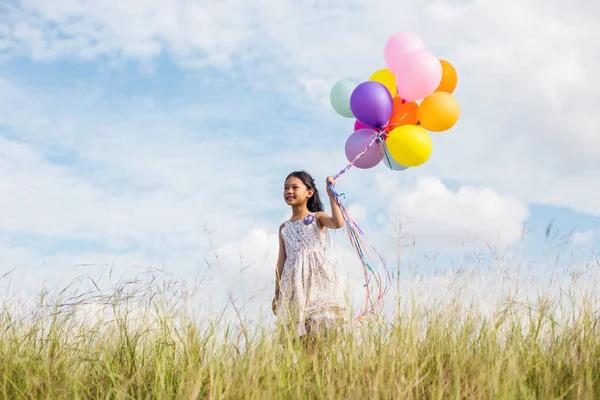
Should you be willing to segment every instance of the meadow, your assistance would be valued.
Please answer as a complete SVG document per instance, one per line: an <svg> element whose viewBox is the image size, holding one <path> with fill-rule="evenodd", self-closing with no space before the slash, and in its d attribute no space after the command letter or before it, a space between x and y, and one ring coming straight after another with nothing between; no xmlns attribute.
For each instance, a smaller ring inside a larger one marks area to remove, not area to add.
<svg viewBox="0 0 600 400"><path fill-rule="evenodd" d="M280 342L272 324L249 319L233 301L228 306L236 319L228 320L218 313L200 314L193 311L194 295L187 282L157 278L157 273L147 271L134 279L120 281L108 290L92 285L90 291L67 287L60 290L43 289L32 297L3 296L0 306L0 397L4 399L275 399L375 399L592 399L600 397L600 342L598 285L594 280L600 267L595 259L566 268L557 268L558 277L540 287L554 289L531 291L523 298L517 288L527 279L512 283L492 308L482 309L480 302L468 292L468 283L479 285L467 272L455 274L453 280L458 282L443 300L423 305L423 287L395 292L396 312L384 322L373 319L358 325L349 324L341 334L316 343L316 352L310 353L300 343ZM398 281L406 280L404 288L416 287L419 278L399 277ZM496 284L503 279L500 272L490 282Z"/></svg>

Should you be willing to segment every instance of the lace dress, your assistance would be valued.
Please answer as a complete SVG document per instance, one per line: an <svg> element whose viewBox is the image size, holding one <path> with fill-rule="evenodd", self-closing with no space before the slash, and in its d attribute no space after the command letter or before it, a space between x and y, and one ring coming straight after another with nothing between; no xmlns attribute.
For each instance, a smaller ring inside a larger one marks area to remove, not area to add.
<svg viewBox="0 0 600 400"><path fill-rule="evenodd" d="M326 235L319 227L315 217L315 213L311 213L301 220L285 222L281 232L286 252L286 259L282 273L278 303L278 316L285 326L292 329L300 336L309 333L318 333L334 327L343 321L343 313L345 309L343 292L339 286L335 272L325 256Z"/></svg>

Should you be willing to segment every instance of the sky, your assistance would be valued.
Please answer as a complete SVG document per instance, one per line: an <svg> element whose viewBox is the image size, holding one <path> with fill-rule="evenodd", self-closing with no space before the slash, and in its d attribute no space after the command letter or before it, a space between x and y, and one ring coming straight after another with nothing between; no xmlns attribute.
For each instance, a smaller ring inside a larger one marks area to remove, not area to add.
<svg viewBox="0 0 600 400"><path fill-rule="evenodd" d="M455 95L461 106L461 120L449 131L431 134L434 151L426 164L397 173L381 165L369 170L352 169L337 180L351 215L364 228L369 242L392 260L400 255L407 268L436 287L435 271L451 273L473 264L465 254L485 254L487 264L494 262L495 251L511 256L506 271L517 270L515 258L536 264L534 273L543 276L556 251L572 256L566 261L582 266L594 261L600 242L600 138L596 108L600 101L600 55L596 38L600 32L600 5L590 0L572 0L568 8L555 0L356 1L133 0L129 1L27 0L0 2L0 275L13 270L9 289L26 285L30 290L67 283L83 274L106 280L108 272L128 277L152 267L178 279L213 281L203 294L218 303L228 292L268 309L272 297L278 226L291 215L282 198L283 181L291 170L306 169L322 184L347 164L343 148L354 122L335 113L329 103L329 90L340 78L363 80L385 65L382 51L389 36L405 30L421 36L428 50L452 63L460 76ZM342 279L360 291L361 269L343 231L336 231L331 256Z"/></svg>

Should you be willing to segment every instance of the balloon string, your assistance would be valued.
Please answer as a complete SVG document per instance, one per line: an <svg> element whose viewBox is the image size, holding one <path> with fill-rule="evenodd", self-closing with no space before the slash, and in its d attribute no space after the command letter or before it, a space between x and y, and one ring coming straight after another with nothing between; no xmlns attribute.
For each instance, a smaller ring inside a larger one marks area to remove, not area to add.
<svg viewBox="0 0 600 400"><path fill-rule="evenodd" d="M390 117L388 122L394 119L394 118L398 112L400 108L401 107L397 107L393 112L391 116ZM404 104L404 100L403 99L401 104Z"/></svg>
<svg viewBox="0 0 600 400"><path fill-rule="evenodd" d="M351 217L340 199L345 194L338 194L333 185L329 182L328 186L337 204L340 208L345 224L346 231L352 246L356 252L362 265L366 291L363 309L359 313L355 318L355 322L359 322L368 314L374 315L377 308L381 305L384 295L389 291L391 284L391 279L389 270L383 258L372 245L371 247L378 256L384 268L386 280L384 288L382 285L380 272L376 273L372 267L371 258L365 248L365 244L362 238L365 237L364 233ZM348 171L374 144L385 140L386 136L385 132L379 130L362 152L355 156L355 158L333 178L336 179ZM372 299L373 289L370 284L372 279L376 280L377 287L376 300Z"/></svg>
<svg viewBox="0 0 600 400"><path fill-rule="evenodd" d="M388 165L392 165L392 161L388 151L384 151L384 158L385 156L387 163L388 161Z"/></svg>
<svg viewBox="0 0 600 400"><path fill-rule="evenodd" d="M385 140L385 133L379 130L370 142L365 148L362 152L355 156L353 160L346 165L346 167L341 170L335 175L333 176L334 180L338 178L350 169L355 163L357 161L373 146L376 142Z"/></svg>
<svg viewBox="0 0 600 400"><path fill-rule="evenodd" d="M383 127L389 131L393 130L397 127L402 125L402 121L407 117L409 113L415 109L416 105L417 104L412 104L410 107L399 120L398 123L393 124L389 124ZM399 110L399 108L395 110L395 111L390 118L390 120L394 119L394 118L396 114ZM403 99L402 104L406 103Z"/></svg>

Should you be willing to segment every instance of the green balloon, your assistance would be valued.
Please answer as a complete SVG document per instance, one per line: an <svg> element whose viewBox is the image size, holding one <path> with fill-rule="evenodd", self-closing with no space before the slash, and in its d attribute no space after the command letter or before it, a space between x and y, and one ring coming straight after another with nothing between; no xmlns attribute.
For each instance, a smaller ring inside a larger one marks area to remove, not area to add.
<svg viewBox="0 0 600 400"><path fill-rule="evenodd" d="M344 79L339 81L335 84L331 90L330 95L330 102L334 110L340 115L347 118L355 118L350 108L350 100L352 93L357 86L361 82L351 79Z"/></svg>

